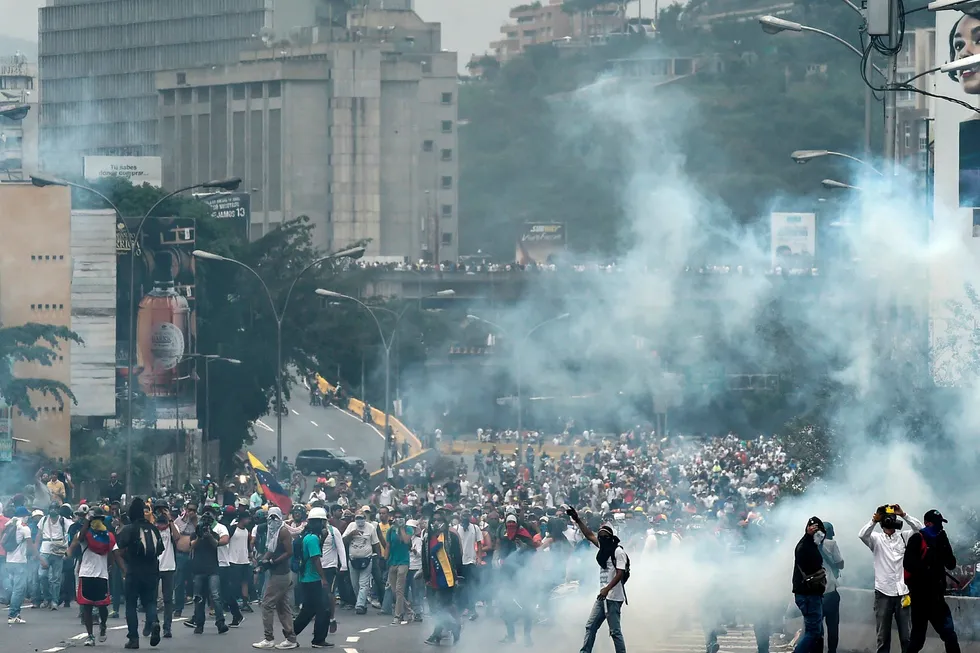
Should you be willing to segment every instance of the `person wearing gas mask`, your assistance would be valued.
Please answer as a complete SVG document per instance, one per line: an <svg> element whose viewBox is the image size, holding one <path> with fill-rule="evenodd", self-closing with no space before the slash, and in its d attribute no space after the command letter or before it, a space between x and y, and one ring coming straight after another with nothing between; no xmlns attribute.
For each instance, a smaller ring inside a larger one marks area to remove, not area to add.
<svg viewBox="0 0 980 653"><path fill-rule="evenodd" d="M264 649L288 649L298 647L293 627L294 617L290 596L293 590L293 582L290 570L290 560L292 555L293 537L288 528L284 527L283 515L280 508L274 506L268 510L267 528L264 534L264 552L259 563L260 568L268 574L261 605L264 639L253 644L253 648ZM278 617L285 638L283 642L277 645L274 640L274 616Z"/></svg>
<svg viewBox="0 0 980 653"><path fill-rule="evenodd" d="M171 638L174 609L175 580L177 567L175 547L180 535L171 518L169 505L165 499L155 499L153 508L154 524L159 531L163 542L164 550L158 559L163 601L163 638Z"/></svg>
<svg viewBox="0 0 980 653"><path fill-rule="evenodd" d="M797 642L794 653L821 653L823 649L823 596L827 586L827 576L823 566L823 558L820 552L820 547L826 539L826 527L820 518L813 516L808 520L804 534L796 545L794 552L794 567L792 575L792 589L796 604L802 614L804 622L803 634Z"/></svg>
<svg viewBox="0 0 980 653"><path fill-rule="evenodd" d="M220 635L230 630L225 620L219 575L219 548L227 546L230 536L226 527L217 521L217 506L213 504L205 504L201 509L201 513L195 531L191 536L191 566L194 576L194 615L192 620L184 621L184 625L194 629L195 634L203 634L206 617L206 607L209 599L214 609L216 626Z"/></svg>
<svg viewBox="0 0 980 653"><path fill-rule="evenodd" d="M355 613L361 615L366 614L368 595L372 578L372 558L381 553L380 541L378 535L378 528L372 523L367 520L366 512L361 508L355 516L354 522L349 525L343 535L343 540L348 550L350 575L353 588L357 595L355 609Z"/></svg>
<svg viewBox="0 0 980 653"><path fill-rule="evenodd" d="M447 630L451 633L454 644L459 642L461 626L455 607L455 592L464 580L462 576L462 552L459 537L449 526L445 509L440 509L434 513L428 530L422 538L422 575L427 585L430 608L433 614L434 628L430 636L424 642L429 645L438 646L444 634Z"/></svg>
<svg viewBox="0 0 980 653"><path fill-rule="evenodd" d="M903 520L911 526L913 532L923 529L923 524L905 512L898 504L879 506L869 522L859 531L859 537L873 553L875 595L874 608L876 620L877 645L876 653L890 653L892 621L897 625L902 653L907 653L911 629L907 586L904 581L903 561L907 545L908 536L902 533ZM875 530L876 525L881 527L880 531Z"/></svg>
<svg viewBox="0 0 980 653"><path fill-rule="evenodd" d="M607 622L610 636L613 641L615 653L626 653L626 647L621 627L621 609L626 600L624 584L628 578L629 568L629 560L611 526L604 524L595 532L584 522L572 506L564 506L565 511L578 527L585 539L599 549L596 560L600 568L600 583L601 587L586 624L586 634L580 653L592 653L597 633L603 622Z"/></svg>
<svg viewBox="0 0 980 653"><path fill-rule="evenodd" d="M930 510L923 516L924 528L909 537L903 563L911 604L911 626L908 653L920 653L925 643L927 627L930 622L945 645L946 653L961 653L950 609L945 600L946 578L947 571L955 568L957 563L944 526L947 521L938 510Z"/></svg>

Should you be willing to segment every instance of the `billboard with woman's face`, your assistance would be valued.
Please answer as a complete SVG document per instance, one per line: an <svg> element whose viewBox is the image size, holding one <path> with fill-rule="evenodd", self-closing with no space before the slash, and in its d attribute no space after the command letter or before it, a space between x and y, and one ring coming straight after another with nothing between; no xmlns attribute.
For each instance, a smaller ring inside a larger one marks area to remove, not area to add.
<svg viewBox="0 0 980 653"><path fill-rule="evenodd" d="M980 208L980 121L976 120L976 114L959 123L958 154L959 169L958 188L958 206L971 209ZM954 12L955 19L947 37L948 52L946 60L952 61L980 54L980 10L973 13L964 13ZM950 79L958 83L962 94L973 96L980 95L980 70L968 70L949 73ZM980 236L980 224L973 220L973 236ZM980 211L974 211L975 216L980 217Z"/></svg>

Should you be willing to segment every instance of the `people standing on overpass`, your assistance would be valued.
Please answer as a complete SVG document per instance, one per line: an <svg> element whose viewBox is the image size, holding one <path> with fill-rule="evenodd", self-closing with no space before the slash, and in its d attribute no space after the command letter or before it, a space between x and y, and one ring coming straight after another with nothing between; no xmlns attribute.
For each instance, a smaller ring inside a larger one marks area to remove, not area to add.
<svg viewBox="0 0 980 653"><path fill-rule="evenodd" d="M907 653L910 635L910 619L908 589L904 581L903 561L907 545L907 537L901 532L904 520L917 532L924 527L917 519L906 514L899 504L879 506L871 520L859 531L859 538L873 552L875 596L874 609L876 620L877 644L876 653L890 653L892 623L894 618L897 625L902 653ZM875 530L876 524L881 526L880 532Z"/></svg>
<svg viewBox="0 0 980 653"><path fill-rule="evenodd" d="M911 626L908 653L919 653L925 644L927 626L931 623L945 645L946 653L961 653L950 609L945 600L945 591L947 586L946 573L956 567L956 559L951 547L944 525L947 521L938 510L930 510L923 517L924 528L909 537L903 564L911 605Z"/></svg>

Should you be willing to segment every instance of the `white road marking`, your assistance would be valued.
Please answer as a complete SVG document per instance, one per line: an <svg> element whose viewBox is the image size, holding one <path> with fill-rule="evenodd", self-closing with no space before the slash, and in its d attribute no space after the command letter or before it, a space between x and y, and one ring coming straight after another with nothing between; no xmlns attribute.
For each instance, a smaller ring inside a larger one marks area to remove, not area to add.
<svg viewBox="0 0 980 653"><path fill-rule="evenodd" d="M347 637L346 642L350 643L354 643L358 642L360 638L357 636L351 636Z"/></svg>
<svg viewBox="0 0 980 653"><path fill-rule="evenodd" d="M42 651L42 653L58 653L58 652L66 650L67 647L54 647Z"/></svg>
<svg viewBox="0 0 980 653"><path fill-rule="evenodd" d="M346 648L344 649L345 653L357 653L357 650L353 648Z"/></svg>
<svg viewBox="0 0 980 653"><path fill-rule="evenodd" d="M124 626L126 625L122 626L117 626L109 628L109 630L114 630L112 631L119 630L123 630L128 628L128 626Z"/></svg>
<svg viewBox="0 0 980 653"><path fill-rule="evenodd" d="M318 424L315 422L311 420L310 422L314 427L318 427Z"/></svg>
<svg viewBox="0 0 980 653"><path fill-rule="evenodd" d="M379 629L376 628L368 628L358 631L361 633L370 633L375 631Z"/></svg>
<svg viewBox="0 0 980 653"><path fill-rule="evenodd" d="M345 454L346 454L346 450L342 447L340 447L341 452Z"/></svg>
<svg viewBox="0 0 980 653"><path fill-rule="evenodd" d="M87 638L88 637L88 633L82 633L80 634L72 637L71 640L74 641L80 641Z"/></svg>
<svg viewBox="0 0 980 653"><path fill-rule="evenodd" d="M335 439L331 434L327 433L326 432L327 437L331 440L335 440Z"/></svg>
<svg viewBox="0 0 980 653"><path fill-rule="evenodd" d="M310 389L309 383L305 377L301 377L302 382L305 388L308 390Z"/></svg>
<svg viewBox="0 0 980 653"><path fill-rule="evenodd" d="M330 407L337 409L340 413L358 421L359 422L364 423L361 417L352 413L346 411L335 406ZM378 436L384 439L382 432L372 425L373 430L378 434Z"/></svg>
<svg viewBox="0 0 980 653"><path fill-rule="evenodd" d="M294 409L290 409L293 414L295 415L299 415L299 413Z"/></svg>
<svg viewBox="0 0 980 653"><path fill-rule="evenodd" d="M255 424L264 429L270 432L274 432L274 429L269 426L266 424L261 420L257 420L256 419Z"/></svg>

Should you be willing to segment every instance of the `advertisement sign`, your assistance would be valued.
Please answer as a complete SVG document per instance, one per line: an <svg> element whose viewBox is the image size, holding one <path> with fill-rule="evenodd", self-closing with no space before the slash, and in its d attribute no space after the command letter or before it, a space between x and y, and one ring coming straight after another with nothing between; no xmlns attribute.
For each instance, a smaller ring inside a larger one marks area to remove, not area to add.
<svg viewBox="0 0 980 653"><path fill-rule="evenodd" d="M217 193L200 198L211 207L211 217L217 220L233 220L247 240L250 220L250 195L246 193Z"/></svg>
<svg viewBox="0 0 980 653"><path fill-rule="evenodd" d="M813 267L816 241L816 217L814 213L782 213L772 212L771 217L771 253L773 266L789 269L808 269Z"/></svg>
<svg viewBox="0 0 980 653"><path fill-rule="evenodd" d="M187 357L196 352L196 289L195 266L192 252L195 248L196 224L193 218L151 218L144 225L137 248L119 252L117 308L118 315L117 398L121 403L117 414L125 415L126 386L128 382L129 340L129 317L133 316L135 325L134 360L133 368L134 418L137 428L182 429L196 428L197 412L196 404L197 388L196 359ZM135 301L129 300L130 268L135 255ZM136 230L139 221L126 219L130 230Z"/></svg>
<svg viewBox="0 0 980 653"><path fill-rule="evenodd" d="M566 232L564 223L525 223L517 243L516 262L520 265L537 264L541 265L553 262L565 251L566 243Z"/></svg>
<svg viewBox="0 0 980 653"><path fill-rule="evenodd" d="M13 456L13 434L11 413L11 409L7 407L0 407L0 462L12 462Z"/></svg>
<svg viewBox="0 0 980 653"><path fill-rule="evenodd" d="M84 156L83 161L83 171L85 179L89 181L96 181L110 177L121 177L127 179L135 186L140 186L146 183L156 187L162 187L162 161L160 157L147 156L143 157L129 156Z"/></svg>

